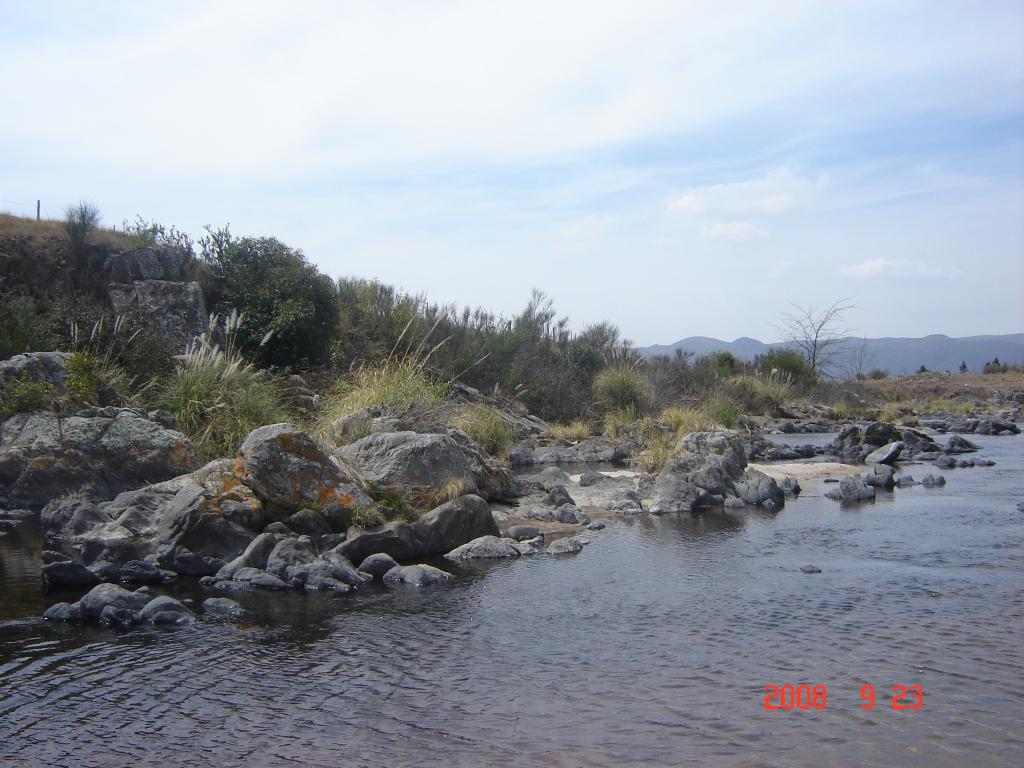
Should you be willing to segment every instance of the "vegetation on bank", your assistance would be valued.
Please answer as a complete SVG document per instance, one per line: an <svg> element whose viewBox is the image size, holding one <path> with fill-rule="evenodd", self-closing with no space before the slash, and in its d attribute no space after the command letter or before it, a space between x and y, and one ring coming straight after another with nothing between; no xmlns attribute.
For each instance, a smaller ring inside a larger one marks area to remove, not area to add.
<svg viewBox="0 0 1024 768"><path fill-rule="evenodd" d="M70 352L67 400L107 405L112 392L123 401L171 411L205 458L231 454L252 427L286 419L316 423L327 432L336 421L376 406L421 413L444 410L456 382L516 402L553 423L548 438L575 442L596 433L635 435L643 447L640 464L654 468L668 460L680 435L717 426L740 427L751 417L780 416L801 400L829 403L836 419L850 418L876 407L903 415L887 380L867 374L859 389L821 379L820 363L833 349L813 349L813 359L794 348L774 350L750 363L723 352L697 358L682 352L645 361L610 321L573 330L542 291L534 291L523 309L509 318L478 309L440 305L373 280L349 277L334 281L324 275L297 250L272 237L236 237L228 227L209 228L196 240L175 228L139 218L116 229L101 228L99 211L86 202L69 208L65 222L38 222L0 215L0 235L11 255L0 273L0 358L21 352L58 349ZM181 354L167 346L153 317L113 318L108 310L102 266L111 253L152 246L179 255L185 278L198 282L213 317L210 328ZM512 428L497 410L481 404L446 410L445 417L498 457L506 454L514 439ZM53 388L10 379L0 396L1 415L54 406ZM318 413L299 415L291 411L286 376L300 372L320 394ZM919 412L956 412L963 407L936 391L920 403ZM997 360L985 368L1001 375L1006 366Z"/></svg>

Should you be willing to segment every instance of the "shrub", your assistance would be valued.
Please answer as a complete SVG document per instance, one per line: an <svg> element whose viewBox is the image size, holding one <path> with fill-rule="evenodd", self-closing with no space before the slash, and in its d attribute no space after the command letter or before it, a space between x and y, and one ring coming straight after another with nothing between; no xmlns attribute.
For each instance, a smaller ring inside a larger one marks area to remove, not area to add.
<svg viewBox="0 0 1024 768"><path fill-rule="evenodd" d="M577 441L582 440L590 435L590 427L583 419L578 419L566 424L555 424L550 426L547 433L547 437L554 440L563 441Z"/></svg>
<svg viewBox="0 0 1024 768"><path fill-rule="evenodd" d="M302 253L273 238L244 238L232 241L227 233L214 244L201 239L202 251L210 257L217 282L212 299L216 311L236 310L246 317L246 324L239 329L239 342L242 348L265 364L292 367L307 363L323 363L328 362L331 342L337 331L338 298L334 283L306 261Z"/></svg>
<svg viewBox="0 0 1024 768"><path fill-rule="evenodd" d="M714 422L728 429L735 427L739 420L741 413L737 405L727 397L719 396L714 396L706 401L704 408L705 411Z"/></svg>
<svg viewBox="0 0 1024 768"><path fill-rule="evenodd" d="M0 359L5 359L13 355L31 351L47 351L54 349L56 341L49 331L46 319L37 312L36 304L32 298L14 292L2 291L0 295Z"/></svg>
<svg viewBox="0 0 1024 768"><path fill-rule="evenodd" d="M606 411L631 411L634 416L643 412L648 403L647 382L643 375L634 368L625 366L617 366L602 371L594 378L593 391L596 400Z"/></svg>
<svg viewBox="0 0 1024 768"><path fill-rule="evenodd" d="M792 395L792 384L788 374L776 371L766 376L758 376L742 375L733 377L726 382L724 388L729 398L747 413L761 414L768 413L786 402Z"/></svg>
<svg viewBox="0 0 1024 768"><path fill-rule="evenodd" d="M99 397L100 388L103 382L100 369L100 361L89 352L81 351L71 354L64 364L67 374L65 385L67 394L74 400L84 403L96 403Z"/></svg>
<svg viewBox="0 0 1024 768"><path fill-rule="evenodd" d="M386 516L396 518L405 514L411 507L410 501L401 489L389 486L381 486L369 480L366 485L368 494L373 501L381 507Z"/></svg>
<svg viewBox="0 0 1024 768"><path fill-rule="evenodd" d="M867 378L873 380L881 380L885 379L889 377L888 371L878 368L872 368L867 374Z"/></svg>
<svg viewBox="0 0 1024 768"><path fill-rule="evenodd" d="M368 530L383 526L386 522L386 518L376 507L361 506L355 508L352 512L350 521L350 525L364 530Z"/></svg>
<svg viewBox="0 0 1024 768"><path fill-rule="evenodd" d="M663 410L659 416L659 420L675 432L679 437L692 432L709 431L714 425L705 410L683 406L673 406Z"/></svg>
<svg viewBox="0 0 1024 768"><path fill-rule="evenodd" d="M443 399L447 388L445 384L433 381L420 364L412 356L401 359L390 358L381 363L363 366L352 373L350 377L337 385L330 398L328 417L332 421L371 406L385 406L395 410L403 410L410 407L428 408L438 405Z"/></svg>
<svg viewBox="0 0 1024 768"><path fill-rule="evenodd" d="M467 493L467 486L464 478L449 478L445 482L433 489L426 501L427 506L431 509L453 500L460 498Z"/></svg>
<svg viewBox="0 0 1024 768"><path fill-rule="evenodd" d="M455 419L455 426L467 433L471 437L492 456L501 457L505 455L514 438L513 430L505 422L497 411L484 405L477 405L468 409Z"/></svg>
<svg viewBox="0 0 1024 768"><path fill-rule="evenodd" d="M32 412L51 408L55 397L55 390L51 384L34 380L28 374L23 372L20 376L12 376L0 385L0 422L15 414Z"/></svg>
<svg viewBox="0 0 1024 768"><path fill-rule="evenodd" d="M84 252L90 233L98 227L101 216L98 207L90 203L83 201L75 205L68 205L65 210L64 227L71 243L72 249L75 254L80 254Z"/></svg>
<svg viewBox="0 0 1024 768"><path fill-rule="evenodd" d="M794 350L788 349L774 349L769 352L756 358L755 363L760 374L766 377L770 376L776 371L784 374L788 374L792 383L801 386L813 384L817 380L814 372L802 354Z"/></svg>
<svg viewBox="0 0 1024 768"><path fill-rule="evenodd" d="M278 381L248 363L237 349L237 330L244 320L234 312L227 320L221 332L217 316L212 316L209 330L191 343L179 360L177 367L166 379L153 385L153 404L170 410L176 417L180 426L192 439L201 457L208 459L234 454L248 433L257 427L287 420L288 414L282 400ZM223 348L212 340L222 334L225 340Z"/></svg>

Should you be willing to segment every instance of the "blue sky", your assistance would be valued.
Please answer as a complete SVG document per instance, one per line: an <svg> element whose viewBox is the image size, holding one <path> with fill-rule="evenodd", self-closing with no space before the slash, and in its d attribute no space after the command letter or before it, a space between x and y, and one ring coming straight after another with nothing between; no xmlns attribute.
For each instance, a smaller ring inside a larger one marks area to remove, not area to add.
<svg viewBox="0 0 1024 768"><path fill-rule="evenodd" d="M510 315L526 303L531 286L545 289L576 327L607 317L639 344L666 343L687 335L776 337L775 325L793 302L822 306L847 297L857 305L846 320L851 332L868 336L1022 332L1024 323L1024 2L505 3L26 3L0 0L0 208L23 213L37 197L52 215L82 197L99 204L109 225L141 215L199 233L203 224L229 223L237 234L272 234L303 250L327 274L375 277L442 302L487 306Z"/></svg>

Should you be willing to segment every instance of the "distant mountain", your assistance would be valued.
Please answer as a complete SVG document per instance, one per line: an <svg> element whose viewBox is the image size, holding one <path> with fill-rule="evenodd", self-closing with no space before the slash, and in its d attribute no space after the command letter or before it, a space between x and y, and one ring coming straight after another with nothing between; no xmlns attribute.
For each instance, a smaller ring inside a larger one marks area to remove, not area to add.
<svg viewBox="0 0 1024 768"><path fill-rule="evenodd" d="M932 335L921 338L844 339L843 343L848 359L860 355L860 348L864 346L863 369L878 368L886 370L893 376L916 372L921 365L936 371L957 371L962 361L966 362L970 371L980 371L985 363L997 357L1000 361L1019 365L1024 364L1024 333L1003 335L988 335L954 338L943 335ZM783 347L783 343L766 343L747 337L742 337L730 342L708 337L697 336L686 338L669 345L656 345L639 349L644 356L673 355L678 348L698 356L726 350L741 359L751 360L775 347ZM845 372L845 365L831 373L839 375Z"/></svg>

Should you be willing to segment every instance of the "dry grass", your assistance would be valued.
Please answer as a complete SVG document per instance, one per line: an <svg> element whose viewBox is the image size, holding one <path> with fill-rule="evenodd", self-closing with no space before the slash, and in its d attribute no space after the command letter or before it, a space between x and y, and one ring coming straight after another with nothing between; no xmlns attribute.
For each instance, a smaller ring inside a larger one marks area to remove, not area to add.
<svg viewBox="0 0 1024 768"><path fill-rule="evenodd" d="M674 431L677 436L681 437L692 432L706 431L713 428L714 422L702 408L683 406L672 406L663 410L657 419Z"/></svg>
<svg viewBox="0 0 1024 768"><path fill-rule="evenodd" d="M565 442L579 441L584 439L590 435L590 427L584 420L578 419L566 424L554 424L549 427L547 435L550 439Z"/></svg>
<svg viewBox="0 0 1024 768"><path fill-rule="evenodd" d="M33 218L0 213L0 237L10 237L30 239L68 241L64 220L45 219L37 221ZM132 240L123 233L108 228L98 227L90 233L90 244L120 248L132 248Z"/></svg>

